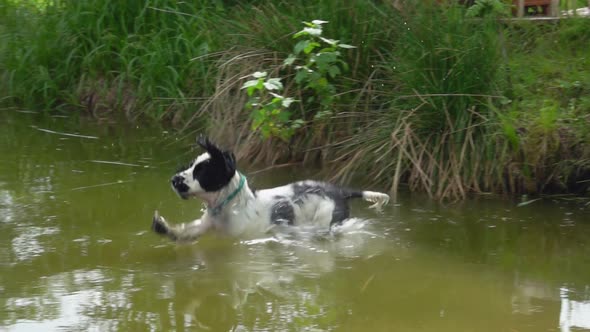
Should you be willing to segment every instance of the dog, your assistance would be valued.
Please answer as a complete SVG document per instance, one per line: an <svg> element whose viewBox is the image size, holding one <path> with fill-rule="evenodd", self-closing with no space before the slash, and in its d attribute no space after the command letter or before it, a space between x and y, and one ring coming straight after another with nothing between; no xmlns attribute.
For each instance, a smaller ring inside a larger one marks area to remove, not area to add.
<svg viewBox="0 0 590 332"><path fill-rule="evenodd" d="M188 223L170 225L156 210L152 222L152 230L177 242L189 242L194 241L207 232L213 230L232 236L246 236L246 234L261 234L278 225L293 226L313 225L330 229L349 217L348 199L359 198L374 204L369 207L379 210L389 202L389 195L378 192L353 190L328 183L309 180L297 182L274 188L259 190L252 190L245 175L236 170L236 159L233 153L222 149L205 137L201 136L196 141L205 151L186 167L179 170L171 179L171 187L181 199L197 198L202 199L207 207L201 218Z"/></svg>

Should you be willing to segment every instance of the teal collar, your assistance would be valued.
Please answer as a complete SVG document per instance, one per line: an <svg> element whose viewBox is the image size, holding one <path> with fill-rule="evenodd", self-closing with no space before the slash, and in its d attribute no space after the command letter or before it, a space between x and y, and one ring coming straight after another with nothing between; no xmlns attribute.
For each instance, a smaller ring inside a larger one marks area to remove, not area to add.
<svg viewBox="0 0 590 332"><path fill-rule="evenodd" d="M232 200L236 197L238 193L242 190L244 186L246 181L246 177L242 174L238 172L240 176L240 181L238 187L219 204L217 206L213 207L209 207L208 209L213 216L219 215L219 214L224 206L225 206Z"/></svg>

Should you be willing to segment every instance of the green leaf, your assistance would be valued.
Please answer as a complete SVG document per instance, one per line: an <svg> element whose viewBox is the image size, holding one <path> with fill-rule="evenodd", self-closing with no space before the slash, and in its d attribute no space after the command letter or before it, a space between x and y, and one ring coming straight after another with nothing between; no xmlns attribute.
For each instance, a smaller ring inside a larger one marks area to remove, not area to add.
<svg viewBox="0 0 590 332"><path fill-rule="evenodd" d="M309 40L303 40L299 42L294 46L294 53L297 54L301 53L307 47L310 42Z"/></svg>
<svg viewBox="0 0 590 332"><path fill-rule="evenodd" d="M295 39L301 37L299 36L307 35L307 33L306 32L302 30L303 31L300 31L294 34L293 37Z"/></svg>
<svg viewBox="0 0 590 332"><path fill-rule="evenodd" d="M282 100L286 97L284 97L278 94L271 92L269 92L269 94L276 98L280 98L278 99Z"/></svg>
<svg viewBox="0 0 590 332"><path fill-rule="evenodd" d="M282 106L286 108L287 108L294 102L296 101L292 98L288 97L289 98L284 98L282 101Z"/></svg>
<svg viewBox="0 0 590 332"><path fill-rule="evenodd" d="M335 47L329 46L331 47L326 47L321 49L317 52L318 54L327 53L338 53L339 56L339 52L335 50L337 49Z"/></svg>
<svg viewBox="0 0 590 332"><path fill-rule="evenodd" d="M258 80L250 80L246 82L245 82L241 88L241 89L245 89L250 87L255 86L258 84Z"/></svg>
<svg viewBox="0 0 590 332"><path fill-rule="evenodd" d="M337 63L339 54L335 52L325 52L327 53L322 53L316 55L313 59L315 62L317 67L320 72L324 73L328 72L330 67Z"/></svg>
<svg viewBox="0 0 590 332"><path fill-rule="evenodd" d="M265 88L268 90L281 90L283 87L282 83L279 81L282 79L278 78L272 78L263 83Z"/></svg>
<svg viewBox="0 0 590 332"><path fill-rule="evenodd" d="M297 119L293 121L291 125L292 128L295 129L302 127L305 123L304 120L300 119Z"/></svg>
<svg viewBox="0 0 590 332"><path fill-rule="evenodd" d="M297 58L295 55L291 54L283 61L283 65L288 66L292 65Z"/></svg>
<svg viewBox="0 0 590 332"><path fill-rule="evenodd" d="M278 110L279 112L275 115L277 115L277 119L283 123L285 123L290 120L291 113L285 110Z"/></svg>
<svg viewBox="0 0 590 332"><path fill-rule="evenodd" d="M344 71L348 71L349 67L347 63L343 61L339 62L341 63L342 68Z"/></svg>
<svg viewBox="0 0 590 332"><path fill-rule="evenodd" d="M321 40L329 44L330 45L337 45L338 41L338 40L331 39L322 37L320 37Z"/></svg>
<svg viewBox="0 0 590 332"><path fill-rule="evenodd" d="M331 115L332 114L331 111L321 111L317 113L316 113L314 117L314 119L322 119Z"/></svg>
<svg viewBox="0 0 590 332"><path fill-rule="evenodd" d="M312 36L321 36L322 32L322 31L321 27L316 28L314 27L307 27L302 30L302 31Z"/></svg>
<svg viewBox="0 0 590 332"><path fill-rule="evenodd" d="M266 72L262 72L258 71L254 73L251 76L257 79L266 77L267 75L267 73Z"/></svg>
<svg viewBox="0 0 590 332"><path fill-rule="evenodd" d="M329 21L317 20L313 20L312 23L316 25L321 25L327 23L329 23Z"/></svg>
<svg viewBox="0 0 590 332"><path fill-rule="evenodd" d="M312 52L315 48L321 46L319 43L315 42L308 42L308 43L304 49L304 53L308 54Z"/></svg>
<svg viewBox="0 0 590 332"><path fill-rule="evenodd" d="M295 80L297 84L300 84L308 79L309 75L309 73L307 69L303 69L298 71L295 77Z"/></svg>
<svg viewBox="0 0 590 332"><path fill-rule="evenodd" d="M266 114L264 110L258 110L260 111L252 112L251 115L252 119L253 117L252 125L252 129L255 130L259 127L264 123L266 118Z"/></svg>
<svg viewBox="0 0 590 332"><path fill-rule="evenodd" d="M338 47L346 49L353 49L358 47L346 44L337 44Z"/></svg>
<svg viewBox="0 0 590 332"><path fill-rule="evenodd" d="M324 77L319 73L316 71L311 71L313 72L309 72L309 74L308 81L312 82L316 82L320 80L320 79Z"/></svg>
<svg viewBox="0 0 590 332"><path fill-rule="evenodd" d="M340 68L337 66L333 66L335 65L331 66L330 66L328 70L328 74L329 74L331 78L335 78L337 76L341 74Z"/></svg>
<svg viewBox="0 0 590 332"><path fill-rule="evenodd" d="M337 61L340 54L339 52L324 52L318 54L318 61L321 61L327 63L332 63Z"/></svg>

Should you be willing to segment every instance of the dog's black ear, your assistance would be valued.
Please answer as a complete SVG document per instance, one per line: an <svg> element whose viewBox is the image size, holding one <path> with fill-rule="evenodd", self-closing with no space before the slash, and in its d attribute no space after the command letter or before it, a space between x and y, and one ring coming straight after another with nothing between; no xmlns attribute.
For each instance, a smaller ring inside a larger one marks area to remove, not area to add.
<svg viewBox="0 0 590 332"><path fill-rule="evenodd" d="M218 157L222 155L223 154L220 148L212 142L210 141L208 137L201 135L197 138L197 143L213 157Z"/></svg>
<svg viewBox="0 0 590 332"><path fill-rule="evenodd" d="M225 161L225 162L227 169L233 173L236 169L236 159L234 153L230 151L224 151L223 154Z"/></svg>
<svg viewBox="0 0 590 332"><path fill-rule="evenodd" d="M211 144L210 140L205 136L201 134L197 137L196 143L197 141L197 144L203 148L203 149L208 150L208 149Z"/></svg>
<svg viewBox="0 0 590 332"><path fill-rule="evenodd" d="M207 137L202 135L197 138L197 143L210 154L212 158L219 158L223 160L228 170L234 171L236 168L236 159L234 154L230 151L225 151L221 149L215 144Z"/></svg>

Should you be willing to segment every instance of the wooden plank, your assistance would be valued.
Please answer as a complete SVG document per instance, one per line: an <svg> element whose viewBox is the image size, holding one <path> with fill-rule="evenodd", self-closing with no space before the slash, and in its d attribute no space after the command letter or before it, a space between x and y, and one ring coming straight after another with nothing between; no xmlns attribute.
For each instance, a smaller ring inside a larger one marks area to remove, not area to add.
<svg viewBox="0 0 590 332"><path fill-rule="evenodd" d="M552 0L551 3L549 10L549 16L555 17L559 17L560 15L559 0Z"/></svg>
<svg viewBox="0 0 590 332"><path fill-rule="evenodd" d="M523 0L518 0L517 13L517 17L524 17L525 1Z"/></svg>
<svg viewBox="0 0 590 332"><path fill-rule="evenodd" d="M525 0L525 6L546 6L551 5L552 1L553 0Z"/></svg>

